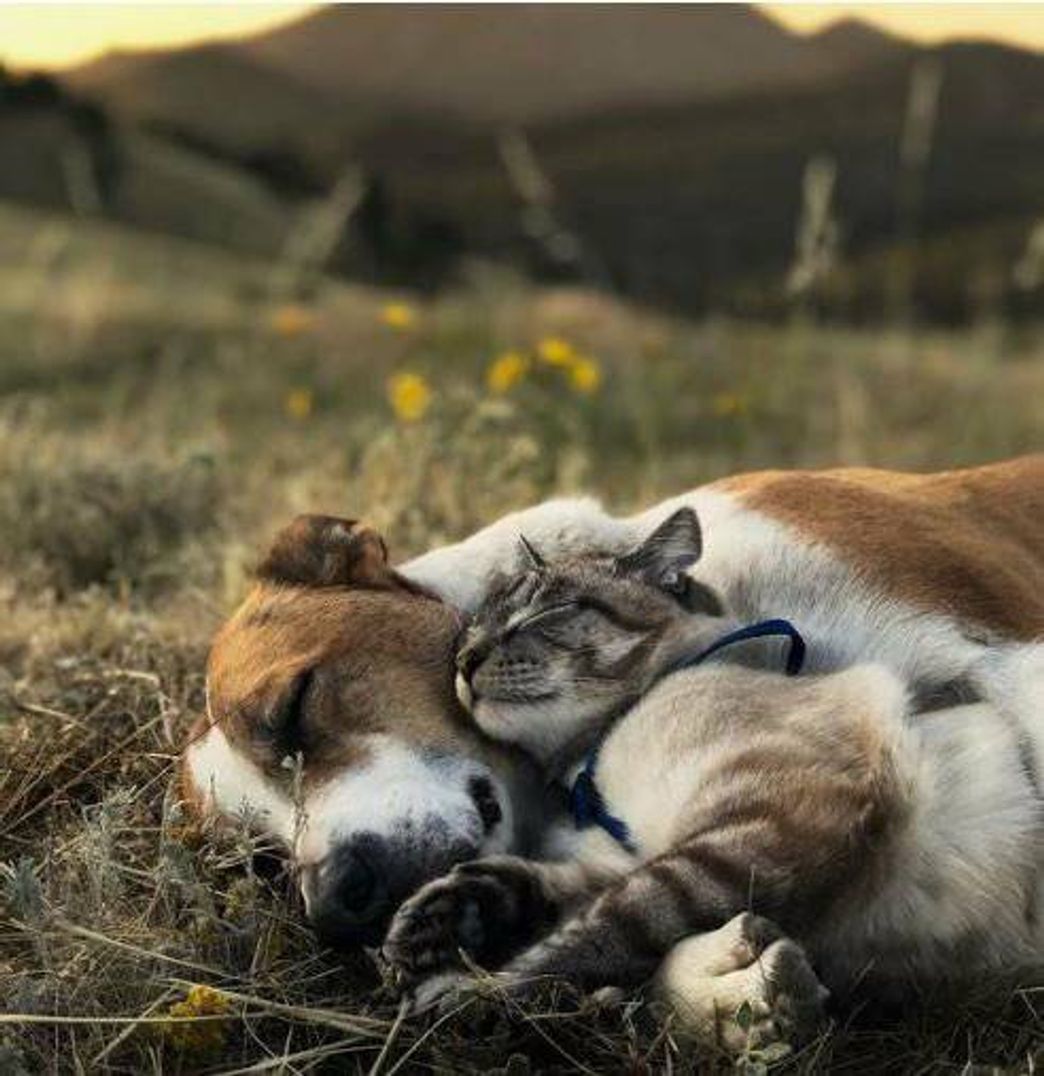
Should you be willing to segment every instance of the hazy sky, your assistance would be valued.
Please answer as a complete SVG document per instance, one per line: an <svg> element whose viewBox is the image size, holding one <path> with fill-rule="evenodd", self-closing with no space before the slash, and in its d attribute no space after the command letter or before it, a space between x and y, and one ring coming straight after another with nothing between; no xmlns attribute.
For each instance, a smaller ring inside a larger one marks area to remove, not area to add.
<svg viewBox="0 0 1044 1076"><path fill-rule="evenodd" d="M1000 4L975 3L959 4L898 3L878 4L785 4L767 3L760 6L795 30L813 30L842 17L855 16L907 37L924 42L963 37L984 37L1044 50L1044 3Z"/></svg>
<svg viewBox="0 0 1044 1076"><path fill-rule="evenodd" d="M297 3L234 3L226 1L191 4L144 3L130 4L19 4L0 1L0 59L14 66L58 66L78 62L109 48L170 46L204 39L235 36L287 20L312 5ZM1044 49L1044 4L765 4L767 10L795 29L810 30L848 14L866 18L891 30L926 42L951 37L983 36Z"/></svg>
<svg viewBox="0 0 1044 1076"><path fill-rule="evenodd" d="M235 37L285 21L308 9L309 3L238 3L225 1L189 4L152 3L120 4L9 3L0 0L0 59L14 66L59 66L79 62L108 49L171 46L207 39Z"/></svg>

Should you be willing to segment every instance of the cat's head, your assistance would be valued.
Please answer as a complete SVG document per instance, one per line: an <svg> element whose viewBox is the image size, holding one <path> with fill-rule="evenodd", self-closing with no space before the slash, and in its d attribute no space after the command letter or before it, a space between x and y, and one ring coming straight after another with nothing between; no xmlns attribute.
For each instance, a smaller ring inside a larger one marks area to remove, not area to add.
<svg viewBox="0 0 1044 1076"><path fill-rule="evenodd" d="M564 763L586 748L608 721L637 699L672 664L712 643L724 631L722 606L717 596L686 573L699 558L703 544L696 512L687 507L677 510L637 547L620 556L582 556L547 564L522 538L523 566L517 573L498 582L476 614L457 658L457 692L483 731L498 739L518 744L547 765Z"/></svg>

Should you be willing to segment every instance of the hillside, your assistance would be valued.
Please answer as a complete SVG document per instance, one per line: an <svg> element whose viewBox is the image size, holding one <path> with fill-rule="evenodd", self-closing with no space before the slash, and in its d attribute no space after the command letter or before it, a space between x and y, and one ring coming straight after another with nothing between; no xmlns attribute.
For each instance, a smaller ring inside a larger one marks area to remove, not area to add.
<svg viewBox="0 0 1044 1076"><path fill-rule="evenodd" d="M342 959L315 944L292 877L244 827L197 827L178 806L177 751L205 706L204 665L212 632L250 584L250 568L272 533L301 510L368 518L386 538L395 561L462 536L508 512L547 497L585 491L624 513L728 473L770 467L852 464L927 470L977 463L1039 448L1044 434L1044 338L1041 333L861 332L796 320L783 327L674 319L578 288L536 289L496 277L428 301L327 281L309 305L267 302L270 265L115 226L0 207L0 751L0 1072L108 1074L274 1072L495 1074L726 1073L718 1053L694 1051L640 995L598 1008L492 999L432 1018L405 1012L369 957ZM1023 1073L1040 1060L1044 1020L1027 975L1025 991L1010 987L882 1015L842 1007L816 1040L773 1071L801 1076L829 1073ZM567 369L535 361L538 345L553 337L600 372L601 384L575 383ZM387 379L406 372L431 390L421 413L396 410ZM531 360L510 386L489 377L506 349ZM412 318L389 323L387 304Z"/></svg>
<svg viewBox="0 0 1044 1076"><path fill-rule="evenodd" d="M310 161L324 160L336 154L352 126L365 122L374 110L354 107L279 71L251 59L243 50L219 44L183 50L110 54L68 73L63 79L77 91L100 100L117 117L180 133L232 153L256 152L269 146L300 155Z"/></svg>
<svg viewBox="0 0 1044 1076"><path fill-rule="evenodd" d="M929 170L916 180L912 217L901 225L899 204L911 181L901 173L899 151L913 70L928 53L850 19L808 37L796 37L750 7L535 7L512 4L491 17L480 9L453 7L330 7L240 45L106 58L69 76L113 110L266 183L273 178L267 154L277 148L281 173L301 181L275 193L295 197L317 193L352 163L367 177L368 190L331 262L337 271L375 281L435 285L451 278L462 257L476 255L516 264L539 276L580 277L644 300L689 310L713 307L766 314L785 307L784 280L793 255L806 167L817 156L837 166L833 206L843 271L822 290L840 316L874 317L886 308L892 250L916 234L930 265L915 283L930 315L951 319L972 316L981 298L980 280L995 299L1011 290L1011 269L1041 208L1044 185L1044 56L980 42L944 46L931 53L943 77ZM501 120L525 117L526 145L551 197L550 212L527 204L504 164Z"/></svg>
<svg viewBox="0 0 1044 1076"><path fill-rule="evenodd" d="M99 216L243 251L272 254L282 249L294 210L258 175L185 145L121 123L112 113L43 75L21 77L0 72L0 143L4 148L4 167L0 171L0 200L67 212L83 217Z"/></svg>
<svg viewBox="0 0 1044 1076"><path fill-rule="evenodd" d="M844 306L868 316L881 311L883 251L893 246L900 232L897 216L901 185L899 152L912 64L895 59L831 83L673 107L619 111L529 127L529 143L554 192L553 214L587 247L586 271L641 299L688 309L710 306L766 312L783 304L783 280L792 258L805 168L813 157L826 155L838 168L833 203L840 230L841 257L852 269L867 266L859 287L879 296L877 302L845 300ZM934 53L943 78L930 164L916 211L915 229L925 242L938 247L950 234L974 232L981 242L960 244L962 258L933 258L933 280L921 282L935 313L957 319L973 312L972 279L985 274L999 279L1002 290L1032 223L1041 211L1040 191L1044 189L1044 58L999 46L953 44ZM389 138L369 141L359 150L383 181L387 216L423 208L459 235L463 246L490 254L508 251L542 271L553 271L545 249L528 235L525 209L506 175L492 139L416 146Z"/></svg>

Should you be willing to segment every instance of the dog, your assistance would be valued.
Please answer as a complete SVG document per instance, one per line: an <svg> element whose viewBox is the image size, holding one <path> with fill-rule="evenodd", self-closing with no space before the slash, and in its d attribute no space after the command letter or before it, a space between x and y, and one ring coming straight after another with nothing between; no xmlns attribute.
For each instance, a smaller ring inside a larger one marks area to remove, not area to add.
<svg viewBox="0 0 1044 1076"><path fill-rule="evenodd" d="M554 500L506 517L465 540L392 568L383 539L365 524L323 516L301 516L280 534L258 568L255 587L214 639L207 670L207 708L192 728L180 762L184 800L199 813L238 817L283 844L298 873L307 915L325 941L342 948L379 942L395 908L421 885L461 862L502 852L553 858L563 812L525 756L488 740L469 722L454 693L454 655L465 619L498 575L514 566L521 533L548 556L581 550L622 551L684 504L694 508L702 524L706 548L691 574L751 621L782 615L799 626L808 646L807 669L825 671L868 660L886 666L911 688L922 711L983 698L1035 718L1018 730L1026 767L1044 775L1044 702L1018 670L1034 663L1044 632L1044 454L976 468L920 476L868 469L753 473L717 481L627 518L612 517L592 500Z"/></svg>

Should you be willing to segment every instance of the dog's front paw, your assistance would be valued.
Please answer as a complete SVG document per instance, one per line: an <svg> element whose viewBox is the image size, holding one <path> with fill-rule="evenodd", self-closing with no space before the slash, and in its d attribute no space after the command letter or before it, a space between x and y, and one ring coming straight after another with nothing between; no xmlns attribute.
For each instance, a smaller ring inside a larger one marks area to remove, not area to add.
<svg viewBox="0 0 1044 1076"><path fill-rule="evenodd" d="M509 856L460 865L444 877L428 884L402 905L391 923L382 950L383 957L401 979L411 982L463 966L462 952L472 961L484 967L494 967L506 959L520 940L518 925L523 906L519 898L525 875L524 868Z"/></svg>

